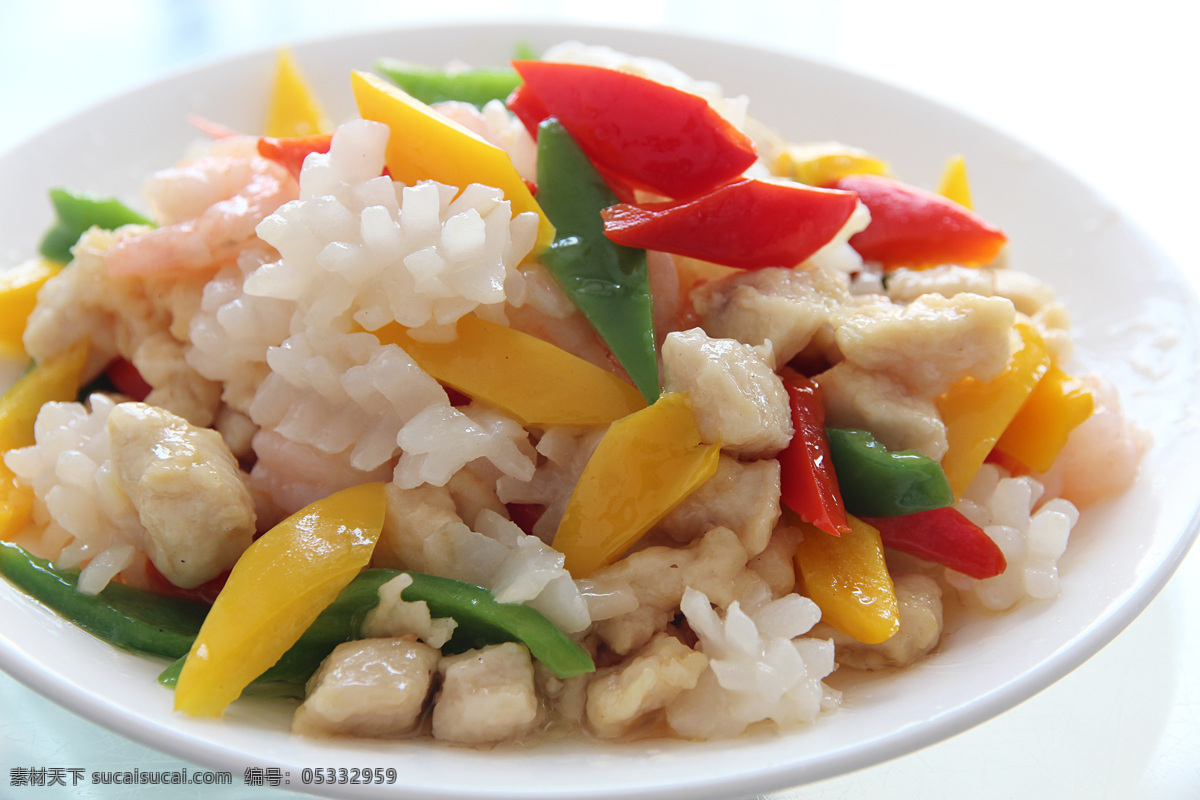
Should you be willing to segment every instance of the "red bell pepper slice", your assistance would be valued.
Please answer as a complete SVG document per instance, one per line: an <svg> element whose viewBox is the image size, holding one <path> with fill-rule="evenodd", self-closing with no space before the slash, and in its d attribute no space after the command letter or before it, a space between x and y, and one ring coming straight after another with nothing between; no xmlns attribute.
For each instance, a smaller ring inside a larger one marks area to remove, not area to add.
<svg viewBox="0 0 1200 800"><path fill-rule="evenodd" d="M789 395L794 434L788 446L777 456L781 469L781 501L803 520L835 536L851 531L834 470L825 429L825 413L817 385L807 377L790 371L780 374Z"/></svg>
<svg viewBox="0 0 1200 800"><path fill-rule="evenodd" d="M895 517L863 519L879 531L884 545L948 567L976 579L986 579L1003 573L1007 566L1006 560L998 545L978 526L973 523L954 507L950 506Z"/></svg>
<svg viewBox="0 0 1200 800"><path fill-rule="evenodd" d="M538 61L513 61L513 65L525 82L509 99L510 108L532 132L546 116L556 117L600 172L612 174L634 186L672 199L696 198L742 174L758 158L752 141L710 106L704 98L630 73L591 65Z"/></svg>
<svg viewBox="0 0 1200 800"><path fill-rule="evenodd" d="M858 201L853 193L806 186L802 184L743 179L725 185L697 199L640 205L619 204L603 210L606 236L617 244L687 256L726 266L747 269L771 267L793 267L807 259L837 235L853 213Z"/></svg>
<svg viewBox="0 0 1200 800"><path fill-rule="evenodd" d="M256 148L261 156L278 163L287 168L293 175L298 177L306 157L313 152L327 153L331 145L332 134L326 133L295 137L260 137Z"/></svg>
<svg viewBox="0 0 1200 800"><path fill-rule="evenodd" d="M116 389L123 395L135 401L143 401L153 388L148 384L134 365L126 359L118 357L109 363L105 370L106 375Z"/></svg>
<svg viewBox="0 0 1200 800"><path fill-rule="evenodd" d="M881 263L885 269L900 267L924 267L953 263L967 265L988 263L996 257L1007 241L1004 233L967 208L944 197L885 177L873 175L850 175L831 183L832 188L855 192L871 213L871 221L868 227L850 239L850 244L864 259Z"/></svg>
<svg viewBox="0 0 1200 800"><path fill-rule="evenodd" d="M547 108L526 84L521 84L509 95L505 102L508 108L522 123L530 135L536 140L540 122L552 115Z"/></svg>

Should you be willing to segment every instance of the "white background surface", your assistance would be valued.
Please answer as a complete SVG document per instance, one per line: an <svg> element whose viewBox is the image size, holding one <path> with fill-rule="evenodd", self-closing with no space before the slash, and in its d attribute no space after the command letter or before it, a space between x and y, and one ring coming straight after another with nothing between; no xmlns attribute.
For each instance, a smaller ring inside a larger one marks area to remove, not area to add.
<svg viewBox="0 0 1200 800"><path fill-rule="evenodd" d="M73 111L173 70L230 54L323 35L410 24L516 19L625 25L705 35L804 55L866 73L948 103L1033 145L1095 186L1144 227L1200 286L1200 259L1189 241L1200 206L1196 80L1200 77L1200 58L1194 44L1200 13L1191 3L1145 0L1116 13L1079 3L1022 0L988 5L939 0L880 2L703 3L685 0L608 0L602 3L533 1L507 5L520 11L498 13L493 2L458 1L455 11L401 2L313 2L82 0L5 4L0 34L0 151ZM777 795L781 798L1159 798L1184 800L1200 797L1200 550L1191 555L1160 597L1123 634L1080 669L1019 707L954 739L885 765ZM142 799L164 796L151 787L11 788L10 769L21 767L80 767L90 771L177 769L183 764L90 725L0 674L0 797ZM244 786L237 775L233 790L189 786L176 798L267 798L283 796L267 788Z"/></svg>

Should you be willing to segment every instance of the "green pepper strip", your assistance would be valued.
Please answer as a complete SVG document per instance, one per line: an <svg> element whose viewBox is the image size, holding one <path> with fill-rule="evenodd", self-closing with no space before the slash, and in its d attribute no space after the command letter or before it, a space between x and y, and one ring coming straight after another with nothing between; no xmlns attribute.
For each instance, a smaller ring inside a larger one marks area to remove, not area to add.
<svg viewBox="0 0 1200 800"><path fill-rule="evenodd" d="M453 637L443 648L443 652L456 653L494 643L517 641L526 645L531 653L562 679L594 671L595 667L588 653L540 613L526 605L497 602L489 590L452 579L407 571L414 582L400 594L405 601L426 601L432 616L454 618L458 624ZM359 574L319 616L297 642L275 665L254 681L250 689L256 694L300 696L303 684L337 645L360 637L361 627L366 616L379 602L379 587L402 573L386 569L370 569ZM184 661L181 657L157 678L163 685L174 686Z"/></svg>
<svg viewBox="0 0 1200 800"><path fill-rule="evenodd" d="M13 584L82 629L117 647L151 655L175 658L186 655L209 609L202 603L152 592L112 582L96 595L81 594L76 587L79 571L57 569L45 560L34 556L12 543L0 541L0 573Z"/></svg>
<svg viewBox="0 0 1200 800"><path fill-rule="evenodd" d="M542 255L543 262L611 350L649 404L654 402L660 393L652 304L645 251L616 245L606 237L600 211L618 200L563 126L552 117L540 123L538 130L538 202L557 231L557 238Z"/></svg>
<svg viewBox="0 0 1200 800"><path fill-rule="evenodd" d="M523 643L535 658L541 661L560 678L572 677L594 671L595 667L590 655L539 612L523 604L497 602L489 590L451 579L408 571L414 582L401 593L402 600L411 601L425 601L433 617L451 617L458 623L453 637L442 650L449 652L459 652L488 644L512 641Z"/></svg>
<svg viewBox="0 0 1200 800"><path fill-rule="evenodd" d="M913 450L890 452L866 430L827 428L831 458L847 512L859 517L891 517L953 505L954 498L945 474L938 463Z"/></svg>
<svg viewBox="0 0 1200 800"><path fill-rule="evenodd" d="M94 226L109 230L113 230L127 224L153 225L152 221L133 211L116 199L99 197L86 193L57 188L50 190L50 198L57 214L57 220L47 232L40 246L40 252L45 257L65 264L72 259L70 251L85 231Z"/></svg>
<svg viewBox="0 0 1200 800"><path fill-rule="evenodd" d="M516 70L504 68L476 68L452 72L444 71L390 58L378 59L375 66L378 71L410 95L427 104L449 101L461 101L480 107L495 99L504 100L522 81Z"/></svg>

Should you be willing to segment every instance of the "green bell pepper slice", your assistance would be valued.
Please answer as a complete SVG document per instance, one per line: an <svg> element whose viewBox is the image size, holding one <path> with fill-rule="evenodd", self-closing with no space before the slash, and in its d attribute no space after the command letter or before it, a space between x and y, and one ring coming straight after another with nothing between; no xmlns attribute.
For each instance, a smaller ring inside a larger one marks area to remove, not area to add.
<svg viewBox="0 0 1200 800"><path fill-rule="evenodd" d="M826 428L831 458L846 509L852 515L863 517L893 517L953 505L954 496L944 472L937 462L913 450L890 451L866 430L830 428Z"/></svg>
<svg viewBox="0 0 1200 800"><path fill-rule="evenodd" d="M595 671L590 654L540 613L526 605L497 602L489 590L456 580L414 572L407 572L414 582L400 593L403 600L426 602L433 617L450 617L458 623L452 638L442 649L447 655L509 640L522 642L536 658L563 679ZM253 682L249 690L256 695L302 696L304 683L337 645L361 637L361 627L368 613L378 605L380 587L402 573L388 569L367 569L354 578L278 662ZM165 686L175 686L184 659L180 658L159 675L158 681Z"/></svg>
<svg viewBox="0 0 1200 800"><path fill-rule="evenodd" d="M498 68L480 67L451 72L415 64L392 58L381 58L376 61L375 69L409 94L427 104L449 101L461 101L480 107L495 99L504 100L522 81L517 72L510 68Z"/></svg>
<svg viewBox="0 0 1200 800"><path fill-rule="evenodd" d="M96 595L82 594L76 588L79 571L58 569L45 560L32 555L11 542L0 542L0 573L15 586L56 612L70 622L114 646L131 651L174 659L187 654L209 608L204 603L178 598L112 582Z"/></svg>
<svg viewBox="0 0 1200 800"><path fill-rule="evenodd" d="M610 349L648 403L653 403L660 394L653 312L645 250L616 245L605 236L601 211L619 201L561 123L551 117L538 126L538 202L557 231L557 237L542 255L543 262Z"/></svg>
<svg viewBox="0 0 1200 800"><path fill-rule="evenodd" d="M94 226L109 230L113 230L127 224L153 225L152 221L135 212L116 199L99 197L88 193L59 188L50 189L49 195L58 219L47 232L40 246L40 252L46 258L65 263L71 260L71 250L85 231Z"/></svg>

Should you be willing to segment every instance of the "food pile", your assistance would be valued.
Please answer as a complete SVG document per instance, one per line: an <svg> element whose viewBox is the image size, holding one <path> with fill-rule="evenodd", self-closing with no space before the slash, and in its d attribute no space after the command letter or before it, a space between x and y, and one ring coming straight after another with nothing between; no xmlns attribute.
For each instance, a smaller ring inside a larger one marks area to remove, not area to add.
<svg viewBox="0 0 1200 800"><path fill-rule="evenodd" d="M294 696L294 732L310 736L431 737L464 745L526 740L563 725L602 738L663 735L703 740L810 723L839 704L834 670L908 668L938 648L946 602L992 611L1058 595L1057 565L1082 507L1122 491L1133 479L1143 443L1106 383L1073 373L1068 314L1042 279L1009 268L1006 234L973 210L963 160L953 157L936 192L901 182L882 158L836 142L792 142L749 116L746 103L657 62L570 42L502 69L431 70L388 59L350 78L360 117L331 125L288 52L281 52L265 136L199 121L206 139L144 183L144 210L64 187L50 193L59 217L37 258L2 275L3 346L32 365L0 399L0 574L71 620L116 645L172 661L160 678L182 713L217 717L244 692Z"/></svg>

